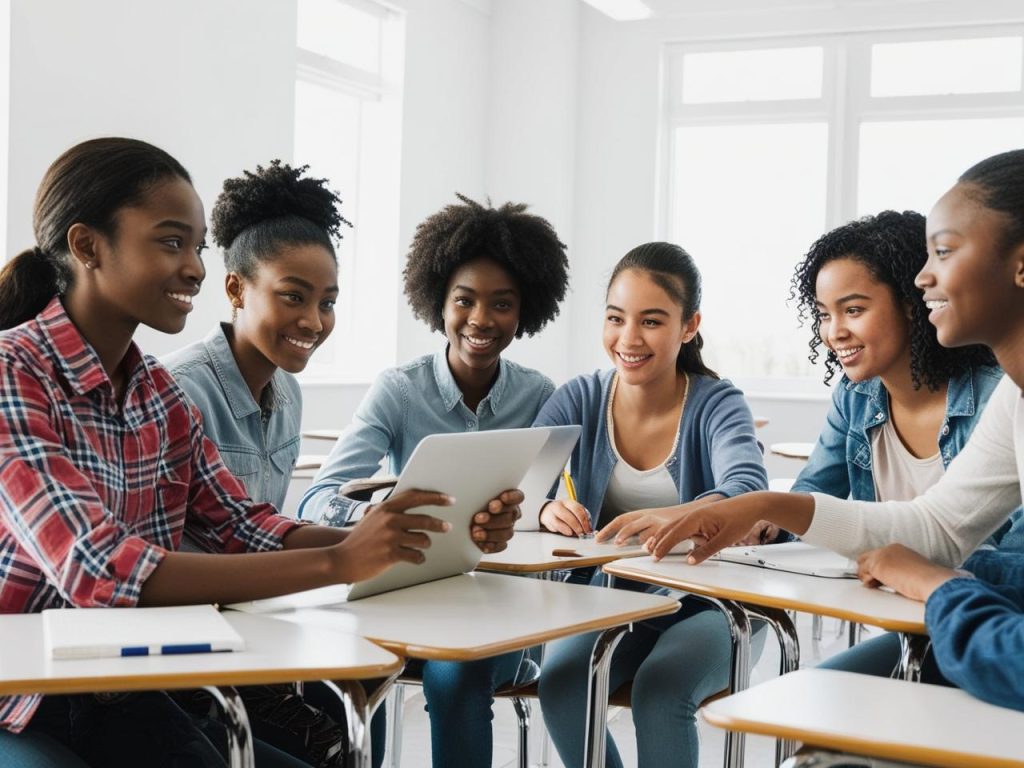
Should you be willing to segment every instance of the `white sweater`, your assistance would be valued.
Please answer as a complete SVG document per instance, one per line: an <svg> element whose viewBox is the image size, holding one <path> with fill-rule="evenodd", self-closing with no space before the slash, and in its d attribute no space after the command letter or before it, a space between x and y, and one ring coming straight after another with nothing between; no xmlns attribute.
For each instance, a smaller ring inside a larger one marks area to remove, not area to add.
<svg viewBox="0 0 1024 768"><path fill-rule="evenodd" d="M1024 392L1008 377L1004 376L991 397L968 443L950 464L941 480L924 494L910 501L875 503L840 499L814 492L815 510L810 527L802 537L806 541L851 557L870 549L893 543L904 544L937 563L952 566L958 565L1019 506L1024 495Z"/></svg>

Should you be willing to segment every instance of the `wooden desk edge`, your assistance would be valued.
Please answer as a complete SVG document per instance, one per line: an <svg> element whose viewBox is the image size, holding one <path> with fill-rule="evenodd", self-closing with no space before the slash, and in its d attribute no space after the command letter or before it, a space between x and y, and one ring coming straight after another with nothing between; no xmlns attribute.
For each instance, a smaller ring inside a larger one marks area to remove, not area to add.
<svg viewBox="0 0 1024 768"><path fill-rule="evenodd" d="M830 733L823 733L804 728L777 726L716 713L705 707L701 714L707 722L719 728L799 741L806 745L871 757L894 760L914 764L924 763L944 768L1022 768L1024 761L942 750L930 747L913 747L905 745L871 741Z"/></svg>
<svg viewBox="0 0 1024 768"><path fill-rule="evenodd" d="M400 656L428 660L461 661L472 661L514 651L523 650L549 641L619 626L642 620L675 613L680 607L678 601L665 597L665 603L661 606L620 614L610 618L584 622L555 630L541 632L512 641L498 642L471 648L461 648L455 649L399 642L367 636L367 639Z"/></svg>
<svg viewBox="0 0 1024 768"><path fill-rule="evenodd" d="M919 623L908 621L885 619L868 614L839 608L814 606L765 595L724 588L714 588L704 585L660 576L642 571L631 570L626 566L611 564L603 567L604 572L618 577L627 578L701 596L726 599L761 606L806 612L874 626L889 631L926 635L927 630L923 620Z"/></svg>
<svg viewBox="0 0 1024 768"><path fill-rule="evenodd" d="M533 573L580 568L594 566L602 566L619 560L645 556L649 553L643 551L621 554L597 555L590 557L569 557L553 559L542 563L531 563L527 564L492 562L481 560L476 570L498 573Z"/></svg>
<svg viewBox="0 0 1024 768"><path fill-rule="evenodd" d="M0 682L0 695L100 693L125 691L185 689L206 686L234 686L330 680L362 680L388 676L401 668L404 661L397 659L391 663L353 667L332 667L293 669L230 670L211 672L206 671L120 674L112 676L43 680L9 680Z"/></svg>

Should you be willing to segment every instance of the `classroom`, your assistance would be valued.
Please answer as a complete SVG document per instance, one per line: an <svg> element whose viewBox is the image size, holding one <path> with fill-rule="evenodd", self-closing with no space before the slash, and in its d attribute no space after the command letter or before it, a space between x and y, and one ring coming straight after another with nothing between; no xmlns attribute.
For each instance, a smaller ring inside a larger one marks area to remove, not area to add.
<svg viewBox="0 0 1024 768"><path fill-rule="evenodd" d="M178 0L0 0L0 595L0 768L122 765L688 768L835 765L1024 766L1024 153L1024 5L1017 0Z"/></svg>

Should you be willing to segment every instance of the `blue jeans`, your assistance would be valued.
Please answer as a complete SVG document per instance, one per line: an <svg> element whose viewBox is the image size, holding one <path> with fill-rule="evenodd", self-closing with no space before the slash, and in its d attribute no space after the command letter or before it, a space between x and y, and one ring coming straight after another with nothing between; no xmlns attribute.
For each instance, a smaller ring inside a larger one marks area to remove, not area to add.
<svg viewBox="0 0 1024 768"><path fill-rule="evenodd" d="M491 768L493 751L492 708L494 691L513 680L518 670L524 652L518 651L476 661L462 662L429 661L409 664L408 670L414 674L421 673L430 724L432 763L435 768Z"/></svg>
<svg viewBox="0 0 1024 768"><path fill-rule="evenodd" d="M819 668L839 670L881 677L893 677L897 671L901 655L899 637L897 633L888 633L884 635L864 641L821 662ZM934 654L929 650L924 659L922 666L922 682L949 685L948 681L943 677L936 664Z"/></svg>
<svg viewBox="0 0 1024 768"><path fill-rule="evenodd" d="M608 690L613 691L629 680L633 681L631 706L636 735L639 768L675 768L698 765L698 739L694 714L703 700L728 686L732 659L730 635L725 617L714 607L696 598L684 598L677 614L634 624L633 631L623 637L612 657ZM589 633L548 644L538 690L544 719L554 744L566 768L578 768L583 765L590 654L599 633ZM609 734L606 745L608 768L622 768L622 762L613 739ZM752 661L760 657L765 635L763 624L752 636Z"/></svg>
<svg viewBox="0 0 1024 768"><path fill-rule="evenodd" d="M45 697L25 730L20 735L0 730L0 765L4 768L43 768L97 766L112 768L146 766L150 768L225 768L227 763L222 751L227 743L216 746L203 733L191 718L163 692L118 694L110 698L100 698L89 694ZM300 768L306 764L259 742L255 742L256 765L260 768Z"/></svg>

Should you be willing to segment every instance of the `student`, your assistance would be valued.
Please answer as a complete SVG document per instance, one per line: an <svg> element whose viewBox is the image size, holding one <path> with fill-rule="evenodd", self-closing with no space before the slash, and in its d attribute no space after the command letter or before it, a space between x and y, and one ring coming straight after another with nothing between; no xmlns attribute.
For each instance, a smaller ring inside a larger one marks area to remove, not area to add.
<svg viewBox="0 0 1024 768"><path fill-rule="evenodd" d="M916 278L942 346L989 345L1006 374L994 392L970 440L937 483L914 500L875 503L839 499L823 494L756 494L712 505L696 505L659 533L650 544L654 556L661 557L682 539L696 537L699 544L690 558L698 563L733 540L738 532L759 520L770 520L814 543L851 556L893 543L912 549L942 568L959 564L1019 505L1024 494L1024 149L990 157L969 169L932 209L927 222L929 260ZM997 585L1022 586L1019 555L980 553L965 565L979 568L980 579L949 578L940 586L914 591L903 582L926 567L914 559L897 558L889 569L880 553L868 552L860 558L862 578L907 589L914 597L929 597L927 617L940 671L979 697L1020 707L1022 702L1016 681L1024 677L1023 608L1018 591L1006 591Z"/></svg>
<svg viewBox="0 0 1024 768"><path fill-rule="evenodd" d="M419 441L429 434L528 427L555 387L540 373L501 357L513 339L539 332L556 315L567 286L567 261L562 243L546 219L526 213L526 205L507 203L499 208L485 207L459 194L462 204L452 204L428 218L417 227L404 273L405 291L414 314L447 338L445 348L380 374L299 505L300 517L338 526L375 508L364 502L355 503L337 493L345 481L374 475L386 457L391 472L400 473ZM492 765L491 707L495 690L515 677L522 654L514 653L474 662L427 662L422 665L424 692L430 714L432 759L437 768Z"/></svg>
<svg viewBox="0 0 1024 768"><path fill-rule="evenodd" d="M226 181L211 214L213 241L223 250L226 270L225 290L233 311L231 323L218 323L205 338L165 357L163 362L201 412L204 433L216 446L227 468L242 482L250 498L283 509L293 467L299 452L302 404L300 386L293 374L304 369L312 353L329 337L335 323L334 306L338 292L338 270L334 244L345 221L338 211L339 198L326 187L326 180L302 176L306 168L293 168L278 161ZM336 722L345 716L338 707L328 706L334 718L309 703L312 699L333 703L337 698L316 684L307 684L301 698L290 685L245 686L239 689L255 736L314 765L337 765L343 757L344 733ZM188 691L174 696L188 711L201 716L213 702L206 691ZM384 741L382 733L373 754L381 753Z"/></svg>
<svg viewBox="0 0 1024 768"><path fill-rule="evenodd" d="M613 271L607 290L603 343L614 368L577 377L559 388L538 415L535 425L581 424L583 433L570 461L579 500L559 499L543 506L538 521L546 530L575 536L612 523L619 515L642 508L670 514L675 505L693 500L730 497L766 488L767 480L751 414L740 391L703 364L700 333L700 275L691 257L677 245L656 242L638 246L623 257ZM611 664L610 691L632 678L632 703L640 767L698 765L698 741L694 715L701 701L728 686L732 643L726 620L716 608L698 598L689 597L676 615L638 624L618 645ZM544 719L564 765L582 765L590 661L594 632L550 644L544 658L539 693ZM608 736L607 765L617 767L623 765L613 740ZM756 633L755 657L763 645L764 631ZM618 582L623 588L646 589L645 585Z"/></svg>
<svg viewBox="0 0 1024 768"><path fill-rule="evenodd" d="M448 503L442 494L415 491L397 496L349 531L301 524L277 515L272 506L252 502L201 431L201 418L165 368L140 352L131 339L139 323L167 333L181 332L205 274L200 254L205 236L204 210L184 168L164 151L135 139L105 138L83 142L64 153L46 170L33 210L37 246L18 255L0 271L0 455L0 613L37 612L50 607L130 606L238 602L367 578L400 561L421 562L428 539L422 531L445 531L449 526L434 517L406 513L410 508ZM224 759L164 693L109 696L0 696L0 753L4 766L47 765L55 744L93 765L224 765ZM487 522L502 541L510 535L521 494L511 491L509 504ZM177 551L185 532L208 552L234 552L232 557ZM294 759L278 753L262 765L295 765Z"/></svg>

